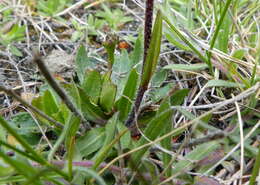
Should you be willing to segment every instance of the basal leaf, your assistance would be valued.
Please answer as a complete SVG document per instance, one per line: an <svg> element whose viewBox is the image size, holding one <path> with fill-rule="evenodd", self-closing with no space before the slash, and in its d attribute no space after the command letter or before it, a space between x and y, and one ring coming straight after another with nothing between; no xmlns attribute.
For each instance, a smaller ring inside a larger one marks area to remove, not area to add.
<svg viewBox="0 0 260 185"><path fill-rule="evenodd" d="M70 97L75 106L80 110L81 110L80 103L81 105L81 101L78 89L76 84L75 83L72 83L68 84L62 84L63 87L66 91Z"/></svg>
<svg viewBox="0 0 260 185"><path fill-rule="evenodd" d="M86 94L81 88L78 88L81 101L81 107L82 113L86 119L102 124L104 124L108 118L101 109L100 107L92 103L90 99Z"/></svg>
<svg viewBox="0 0 260 185"><path fill-rule="evenodd" d="M134 49L132 53L131 52L131 56L132 64L134 65L140 62L141 58L142 58L143 48L140 36L136 39L136 41L134 47Z"/></svg>
<svg viewBox="0 0 260 185"><path fill-rule="evenodd" d="M116 128L118 121L118 114L113 114L115 115L111 118L110 118L105 127L105 134L106 136L104 141L103 142L103 147L100 149L98 153L95 157L95 162L93 166L93 169L96 169L101 163L103 161L107 158L109 151L112 149L113 145L110 145L114 138L116 133Z"/></svg>
<svg viewBox="0 0 260 185"><path fill-rule="evenodd" d="M56 102L55 98L52 94L51 91L47 90L44 93L42 101L43 101L44 111L47 115L51 116L56 113L58 112L58 106Z"/></svg>
<svg viewBox="0 0 260 185"><path fill-rule="evenodd" d="M86 133L86 134L78 139L76 143L77 146L80 150L80 154L81 152L82 157L86 157L94 152L95 152L103 146L106 135L105 134L105 129L102 127L98 128L95 128L87 132Z"/></svg>
<svg viewBox="0 0 260 185"><path fill-rule="evenodd" d="M86 94L90 97L93 103L97 104L99 99L102 85L101 75L98 71L94 70L87 70L85 76L84 80L82 84L82 88Z"/></svg>
<svg viewBox="0 0 260 185"><path fill-rule="evenodd" d="M170 105L169 98L167 98L161 105L159 111L158 111L156 116L149 122L145 130L144 131L144 135L147 137L141 137L141 138L138 142L137 147L147 143L149 142L146 138L153 141L154 140L160 135L161 135L167 125L167 124L164 123L166 122L171 118L172 114L172 110L170 109ZM132 155L132 164L133 162L136 166L140 161L141 159L148 149L147 147L136 152Z"/></svg>
<svg viewBox="0 0 260 185"><path fill-rule="evenodd" d="M166 80L167 76L167 70L161 69L157 71L152 78L151 82L152 86L159 87L160 87L165 80Z"/></svg>
<svg viewBox="0 0 260 185"><path fill-rule="evenodd" d="M182 89L178 90L175 92L174 93L171 97L170 99L171 105L176 105L174 106L178 105L181 105L183 102L185 98L188 94L190 90L188 89Z"/></svg>
<svg viewBox="0 0 260 185"><path fill-rule="evenodd" d="M125 86L124 89L122 97L118 100L117 104L117 108L119 112L119 119L122 121L124 121L127 117L132 105L132 100L133 102L136 93L137 87L138 78L138 74L136 70L137 69L133 69L130 74L127 81Z"/></svg>
<svg viewBox="0 0 260 185"><path fill-rule="evenodd" d="M114 62L114 55L116 54L114 54L117 42L118 42L118 37L116 35L108 34L106 40L103 44L103 45L105 48L107 52L108 58L108 63L109 69L112 69Z"/></svg>
<svg viewBox="0 0 260 185"><path fill-rule="evenodd" d="M110 77L109 73L107 73L104 77L100 98L100 103L99 101L100 106L104 109L106 113L110 113L111 112L113 108L116 95L116 91L117 91L116 85L112 83Z"/></svg>
<svg viewBox="0 0 260 185"><path fill-rule="evenodd" d="M86 49L85 48L82 44L78 50L76 57L76 69L77 75L79 79L80 82L82 83L84 79L85 71L85 70L89 64L89 60Z"/></svg>

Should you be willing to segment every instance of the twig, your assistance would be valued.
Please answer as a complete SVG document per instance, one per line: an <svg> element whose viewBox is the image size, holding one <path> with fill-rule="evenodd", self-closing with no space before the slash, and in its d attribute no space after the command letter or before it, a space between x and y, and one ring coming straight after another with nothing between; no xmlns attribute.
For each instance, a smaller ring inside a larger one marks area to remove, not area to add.
<svg viewBox="0 0 260 185"><path fill-rule="evenodd" d="M240 178L244 177L243 176L244 168L244 142L245 144L244 139L243 124L243 123L240 110L239 106L237 102L235 102L235 104L237 112L238 120L240 131L240 144L241 142L240 146L241 150L240 163ZM239 180L239 185L242 185L242 179Z"/></svg>
<svg viewBox="0 0 260 185"><path fill-rule="evenodd" d="M78 8L88 1L89 0L82 0L69 7L61 12L60 12L54 16L60 16L72 11L73 10ZM96 5L101 3L105 1L106 0L100 0L95 2L94 2L87 6L86 8L89 8Z"/></svg>
<svg viewBox="0 0 260 185"><path fill-rule="evenodd" d="M4 91L7 94L13 97L14 98L26 107L27 107L48 121L52 123L58 128L62 129L63 128L63 124L62 124L59 122L58 122L47 115L35 107L28 103L19 96L11 89L9 89L1 85L0 86L0 91Z"/></svg>
<svg viewBox="0 0 260 185"><path fill-rule="evenodd" d="M64 103L65 103L72 113L73 113L77 116L85 123L86 123L86 128L89 129L91 128L89 124L87 122L83 116L75 106L72 102L69 97L66 93L59 85L52 76L51 74L44 63L40 55L41 54L34 54L33 61L34 62L36 63L39 69L49 84L55 91L59 96Z"/></svg>
<svg viewBox="0 0 260 185"><path fill-rule="evenodd" d="M228 135L227 134L225 131L219 131L217 132L208 134L207 136L200 138L192 140L184 145L183 148L186 148L198 145L209 142L213 140L215 140L223 138ZM183 143L174 143L172 146L172 150L176 150L180 148L182 144ZM157 151L160 149L156 148L151 148L151 152Z"/></svg>

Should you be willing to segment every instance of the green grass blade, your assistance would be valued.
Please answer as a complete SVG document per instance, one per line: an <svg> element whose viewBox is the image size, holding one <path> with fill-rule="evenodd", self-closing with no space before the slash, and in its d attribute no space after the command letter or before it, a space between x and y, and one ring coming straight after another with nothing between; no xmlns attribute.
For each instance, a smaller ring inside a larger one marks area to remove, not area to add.
<svg viewBox="0 0 260 185"><path fill-rule="evenodd" d="M187 40L183 34L173 25L167 16L168 15L163 14L163 19L168 25L171 31L175 33L191 50L196 54L197 54L200 59L206 63L210 68L210 65L207 60L208 59L203 56L203 55L191 42Z"/></svg>
<svg viewBox="0 0 260 185"><path fill-rule="evenodd" d="M9 144L5 142L0 140L0 145L2 145L18 153L22 156L26 157L28 159L32 160L36 162L40 162L39 159L32 155L27 153L28 152L25 152Z"/></svg>
<svg viewBox="0 0 260 185"><path fill-rule="evenodd" d="M0 123L3 127L4 128L13 136L14 136L14 137L24 148L25 149L40 161L42 162L40 163L44 163L46 161L41 157L39 157L39 156L31 146L19 135L17 133L2 117L1 115L0 117Z"/></svg>
<svg viewBox="0 0 260 185"><path fill-rule="evenodd" d="M253 185L256 184L256 179L259 173L260 165L260 147L259 145L258 153L256 157L255 163L253 169L250 179L249 185Z"/></svg>
<svg viewBox="0 0 260 185"><path fill-rule="evenodd" d="M36 158L37 158L40 164L45 165L51 168L56 172L62 176L66 178L67 178L67 174L66 174L59 169L54 166L50 164L34 150L20 135L18 135L14 129L0 116L0 123L4 129L5 128L21 145L22 145L26 151L30 153Z"/></svg>
<svg viewBox="0 0 260 185"><path fill-rule="evenodd" d="M23 161L21 161L17 159L13 159L5 154L4 152L0 150L0 157L7 163L15 169L20 174L27 178L29 178L35 174L38 172L27 163ZM34 184L35 183L37 185L42 185L42 183L39 183L41 182L35 180Z"/></svg>
<svg viewBox="0 0 260 185"><path fill-rule="evenodd" d="M221 13L221 14L220 18L216 27L216 31L215 29L214 34L211 40L210 46L210 50L214 48L215 43L220 31L222 25L227 12L231 2L233 1L231 0L227 0L224 8L222 12ZM208 59L208 63L211 70L212 70L211 55L212 55L211 52L207 52Z"/></svg>

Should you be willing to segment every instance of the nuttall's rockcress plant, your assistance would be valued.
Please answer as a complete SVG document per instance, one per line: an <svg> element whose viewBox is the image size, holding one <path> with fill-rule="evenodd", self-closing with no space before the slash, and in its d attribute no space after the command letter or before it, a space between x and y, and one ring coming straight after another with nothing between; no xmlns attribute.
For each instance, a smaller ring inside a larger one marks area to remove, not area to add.
<svg viewBox="0 0 260 185"><path fill-rule="evenodd" d="M200 83L205 83L202 89L215 88L220 92L222 87L245 91L229 99L224 97L225 101L207 105L196 105L191 107L203 107L202 114L196 117L190 107L186 108L178 105L183 104L185 97L191 94L189 89L178 89L176 85L168 82L168 70L198 73L209 69L211 73L216 61L212 50L204 52L196 44L196 39L192 37L186 29L195 26L191 23L193 11L191 7L187 7L189 16L187 27L180 29L175 23L171 14L171 8L175 5L187 2L174 1L173 5L166 1L163 11L157 10L154 24L152 24L154 0L146 0L144 39L144 51L141 36L137 38L131 53L121 49L120 54L116 54L118 40L117 36L108 34L106 39L103 43L107 57L107 63L102 65L102 70L98 69L96 61L90 56L83 44L78 49L75 61L76 65L76 76L75 81L67 82L60 82L52 76L44 64L44 59L39 54L35 54L33 60L38 66L47 83L41 87L39 96L33 99L31 103L25 101L13 90L0 85L0 90L11 96L28 108L28 112L17 113L8 122L0 116L0 184L79 184L114 184L118 183L131 184L162 184L169 183L173 179L184 184L193 184L197 182L217 182L210 177L212 169L219 165L225 154L234 146L238 148L241 143L241 133L234 125L239 122L236 115L229 118L234 130L227 133L219 129L212 124L213 113L226 106L237 102L241 104L243 99L250 97L247 109L240 111L242 115L259 117L259 113L252 113L251 108L257 108L258 104L256 93L260 89L257 80L257 64L253 69L254 76L248 84L248 79L243 81L235 65L229 63L233 76L225 72L226 77L235 81L215 79L212 73L207 74ZM156 71L161 49L161 42L163 34L172 43L182 49L197 54L199 63L185 64L169 64ZM210 42L210 48L214 50L216 45L223 52L228 52L228 43L227 36L231 30L228 24L223 25L224 20L230 21L227 12L231 1L222 2L216 21L216 29ZM258 171L259 151L247 143L252 143L254 139L247 135L243 138L250 141L243 144L244 150L243 156L251 158L257 157L249 184L254 184ZM38 9L46 16L54 16L66 7L68 0L54 1L39 1L43 5ZM99 17L105 18L116 31L118 18L115 23L108 15L117 14L121 16L122 12L112 11L103 6L105 13L99 13ZM178 115L186 119L179 125L173 125L173 116ZM255 124L247 133L254 132L259 126L260 122L252 119L248 125ZM238 49L233 56L240 60L247 55ZM237 152L229 158L237 160ZM193 135L201 138L188 141ZM142 103L145 92L147 93L146 102ZM196 173L208 175L200 177ZM50 9L46 9L47 5L51 5ZM235 83L237 79L243 83ZM182 133L190 133L190 137ZM223 141L215 141L224 137ZM199 137L209 132L207 136ZM138 63L143 60L141 67ZM129 19L122 19L124 23ZM180 150L187 147L189 150ZM55 4L61 5L59 9ZM180 7L180 14L183 13Z"/></svg>

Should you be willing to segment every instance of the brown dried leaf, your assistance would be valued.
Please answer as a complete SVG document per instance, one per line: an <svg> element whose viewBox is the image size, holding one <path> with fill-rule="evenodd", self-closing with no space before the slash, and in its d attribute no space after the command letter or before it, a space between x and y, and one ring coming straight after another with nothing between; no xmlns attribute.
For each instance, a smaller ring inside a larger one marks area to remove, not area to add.
<svg viewBox="0 0 260 185"><path fill-rule="evenodd" d="M223 149L219 149L215 151L210 154L209 155L198 162L198 166L202 166L214 164L222 158L224 157L224 151Z"/></svg>
<svg viewBox="0 0 260 185"><path fill-rule="evenodd" d="M194 185L223 185L223 184L212 178L207 177L203 176L204 177L198 177L197 176L196 181Z"/></svg>

